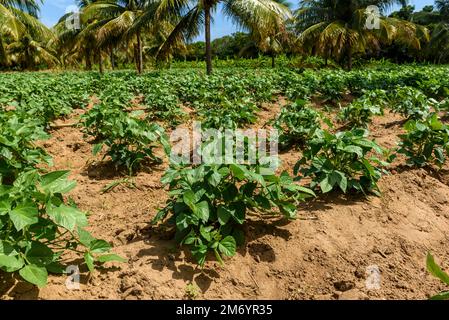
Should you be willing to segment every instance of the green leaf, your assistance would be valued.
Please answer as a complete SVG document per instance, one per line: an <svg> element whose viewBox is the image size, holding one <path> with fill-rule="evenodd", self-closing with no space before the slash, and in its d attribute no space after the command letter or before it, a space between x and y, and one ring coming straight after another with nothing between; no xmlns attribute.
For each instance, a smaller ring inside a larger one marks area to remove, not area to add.
<svg viewBox="0 0 449 320"><path fill-rule="evenodd" d="M100 144L96 144L93 146L92 153L95 157L103 148L103 143L98 143Z"/></svg>
<svg viewBox="0 0 449 320"><path fill-rule="evenodd" d="M271 209L271 205L269 199L267 197L260 195L256 195L254 198L258 205L264 209L268 210Z"/></svg>
<svg viewBox="0 0 449 320"><path fill-rule="evenodd" d="M205 262L208 247L205 245L198 245L192 248L192 254L193 256L197 261L199 265L203 266Z"/></svg>
<svg viewBox="0 0 449 320"><path fill-rule="evenodd" d="M26 253L26 259L32 264L39 266L44 266L50 264L54 259L54 254L52 250L47 246L39 242L34 241L33 243L32 241L31 248Z"/></svg>
<svg viewBox="0 0 449 320"><path fill-rule="evenodd" d="M347 145L349 146L345 146L342 150L349 153L353 153L357 154L358 157L361 158L363 157L363 149L360 147L352 145Z"/></svg>
<svg viewBox="0 0 449 320"><path fill-rule="evenodd" d="M19 271L19 273L22 277L22 278L31 283L41 288L45 287L47 283L48 273L45 267L40 267L31 264L26 266Z"/></svg>
<svg viewBox="0 0 449 320"><path fill-rule="evenodd" d="M200 228L200 233L203 238L207 241L210 242L212 238L211 237L211 232L213 228L212 226L206 227L203 226L205 225L201 225Z"/></svg>
<svg viewBox="0 0 449 320"><path fill-rule="evenodd" d="M91 253L87 252L86 252L84 256L84 259L87 266L90 272L93 272L95 268L94 265L94 258Z"/></svg>
<svg viewBox="0 0 449 320"><path fill-rule="evenodd" d="M28 201L18 205L8 213L17 231L19 231L26 227L34 224L38 222L38 209L36 205L32 201Z"/></svg>
<svg viewBox="0 0 449 320"><path fill-rule="evenodd" d="M429 253L428 252L427 259L427 268L430 273L444 282L444 283L449 285L449 275L443 271L441 269L435 262L433 256Z"/></svg>
<svg viewBox="0 0 449 320"><path fill-rule="evenodd" d="M335 185L336 182L344 193L346 193L347 187L347 179L344 173L343 173L339 171L333 171L330 177L331 183L333 185Z"/></svg>
<svg viewBox="0 0 449 320"><path fill-rule="evenodd" d="M89 248L92 253L101 253L108 252L112 247L110 243L104 240L98 239L96 239L92 241Z"/></svg>
<svg viewBox="0 0 449 320"><path fill-rule="evenodd" d="M447 292L442 292L436 295L431 297L430 300L449 300L449 291L445 291Z"/></svg>
<svg viewBox="0 0 449 320"><path fill-rule="evenodd" d="M20 256L12 256L1 254L0 255L0 269L2 269L7 272L14 272L22 268L24 264L23 259L20 258Z"/></svg>
<svg viewBox="0 0 449 320"><path fill-rule="evenodd" d="M223 239L220 242L218 246L218 250L223 254L229 257L234 256L236 252L236 243L235 239L231 236L228 236Z"/></svg>
<svg viewBox="0 0 449 320"><path fill-rule="evenodd" d="M195 208L194 212L203 222L207 222L209 219L209 206L207 201L202 201L196 205L196 210Z"/></svg>
<svg viewBox="0 0 449 320"><path fill-rule="evenodd" d="M245 222L246 208L246 207L243 201L239 201L237 202L236 202L231 205L232 211L234 213L233 217L237 223L242 224Z"/></svg>
<svg viewBox="0 0 449 320"><path fill-rule="evenodd" d="M225 225L233 215L234 214L233 211L232 211L227 208L223 206L219 206L217 211L218 219L218 220L221 225Z"/></svg>
<svg viewBox="0 0 449 320"><path fill-rule="evenodd" d="M0 200L0 216L5 215L11 210L11 204L9 200L7 199L3 200Z"/></svg>
<svg viewBox="0 0 449 320"><path fill-rule="evenodd" d="M116 254L106 254L108 255L104 255L97 257L97 259L100 263L111 262L115 261L116 262L121 262L123 263L128 261L128 260Z"/></svg>
<svg viewBox="0 0 449 320"><path fill-rule="evenodd" d="M212 186L217 187L219 184L222 178L222 175L219 173L215 171L210 176L208 179L208 181Z"/></svg>
<svg viewBox="0 0 449 320"><path fill-rule="evenodd" d="M64 205L57 207L50 207L47 209L47 213L54 222L60 226L68 230L73 231L76 226L81 227L87 227L88 223L86 215L81 211L75 208Z"/></svg>
<svg viewBox="0 0 449 320"><path fill-rule="evenodd" d="M187 190L183 195L183 199L184 203L185 203L189 206L192 211L195 211L196 208L195 203L196 205L196 200L195 193L191 190Z"/></svg>
<svg viewBox="0 0 449 320"><path fill-rule="evenodd" d="M40 185L42 189L46 192L53 194L59 193L63 194L68 192L72 190L76 186L76 182L67 180L69 175L70 171L56 171L42 176Z"/></svg>
<svg viewBox="0 0 449 320"><path fill-rule="evenodd" d="M245 167L241 165L233 164L231 164L230 167L230 169L236 178L240 180L244 180L245 178L245 174L247 171Z"/></svg>
<svg viewBox="0 0 449 320"><path fill-rule="evenodd" d="M89 232L81 228L78 228L78 236L79 240L84 246L89 247L91 246L92 241L96 240Z"/></svg>
<svg viewBox="0 0 449 320"><path fill-rule="evenodd" d="M332 186L330 179L329 181L329 176L326 176L320 183L320 187L322 192L325 193L330 192L333 188L333 184Z"/></svg>
<svg viewBox="0 0 449 320"><path fill-rule="evenodd" d="M183 214L178 214L180 215L176 216L176 225L178 230L182 232L184 230L188 228L189 224L187 220L187 215Z"/></svg>

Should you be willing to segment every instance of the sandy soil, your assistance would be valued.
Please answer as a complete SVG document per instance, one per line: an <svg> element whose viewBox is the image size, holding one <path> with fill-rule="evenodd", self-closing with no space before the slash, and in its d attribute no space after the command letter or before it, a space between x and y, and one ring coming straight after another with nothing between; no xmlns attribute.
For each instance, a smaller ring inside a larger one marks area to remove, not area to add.
<svg viewBox="0 0 449 320"><path fill-rule="evenodd" d="M54 158L54 169L71 169L71 178L78 182L78 187L69 195L78 203L80 208L90 213L90 229L95 235L113 243L115 252L129 258L128 263L112 263L90 275L82 269L81 290L68 290L65 285L66 276L50 276L49 285L41 290L8 275L0 275L0 298L5 299L183 299L191 298L204 299L425 299L445 288L425 270L425 256L430 249L445 270L449 269L449 184L447 168L438 173L417 169L408 169L396 164L391 167L392 174L383 178L380 183L382 196L365 198L332 194L301 205L297 221L289 222L276 218L265 219L251 218L246 225L246 243L233 258L227 260L224 268L215 262L207 262L205 270L200 270L193 262L164 232L148 224L167 198L167 193L159 182L167 164L156 166L138 174L134 179L135 188L123 184L107 193L100 192L107 184L121 178L91 155L91 146L78 128L67 127L52 131L52 138L43 145ZM371 127L372 135L383 147L394 147L401 129L401 117L388 113L383 117L377 117ZM279 103L262 107L258 126L262 127L266 121L274 117L280 109ZM284 169L290 170L300 156L296 150L281 155ZM379 286L370 286L376 278L376 269L380 274ZM76 264L81 261L68 256L67 264ZM67 118L66 123L75 121Z"/></svg>

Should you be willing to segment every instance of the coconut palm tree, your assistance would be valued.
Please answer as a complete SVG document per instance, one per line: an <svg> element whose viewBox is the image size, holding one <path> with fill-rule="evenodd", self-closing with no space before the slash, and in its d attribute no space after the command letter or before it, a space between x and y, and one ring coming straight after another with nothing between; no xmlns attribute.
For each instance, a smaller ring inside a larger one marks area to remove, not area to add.
<svg viewBox="0 0 449 320"><path fill-rule="evenodd" d="M273 21L280 18L285 19L291 17L291 13L288 7L274 0L160 0L157 4L149 6L144 14L140 19L141 24L156 19L162 16L166 19L170 20L174 19L178 20L173 30L159 50L158 54L158 58L162 58L169 54L174 45L181 42L187 42L198 36L203 27L205 35L205 43L207 74L212 74L211 24L213 20L212 14L220 7L224 15L228 17L239 26L248 30L267 30L273 26Z"/></svg>
<svg viewBox="0 0 449 320"><path fill-rule="evenodd" d="M381 14L396 3L403 4L402 0L303 0L295 14L297 21L296 29L299 35L299 45L313 53L320 55L326 58L332 57L341 62L346 57L348 70L352 68L352 56L358 52L364 53L369 47L379 50L382 44L389 44L394 41L419 50L423 41L428 41L429 36L426 28L404 20L384 16ZM379 10L379 28L367 28L367 21L370 17L367 13L367 8L370 4L376 6Z"/></svg>
<svg viewBox="0 0 449 320"><path fill-rule="evenodd" d="M136 28L134 24L137 18L144 13L143 11L150 1L142 0L102 0L98 1L94 1L83 10L84 18L90 20L95 20L98 25L96 37L98 47L108 48L110 50L124 40L127 42L134 42L136 57L136 68L140 74L143 70L143 43L142 28Z"/></svg>
<svg viewBox="0 0 449 320"><path fill-rule="evenodd" d="M54 36L52 32L38 20L37 16L39 12L39 1L31 0L0 0L0 63L7 64L12 61L9 50L13 50L14 54L13 58L17 58L20 50L25 48L30 49L26 55L30 54L31 48L35 48L38 52L42 53L41 57L38 61L43 62L45 56L49 57L47 50L46 45ZM34 61L27 57L27 63ZM22 59L14 59L16 60L25 61ZM47 61L53 61L53 58Z"/></svg>
<svg viewBox="0 0 449 320"><path fill-rule="evenodd" d="M288 23L290 23L292 19L287 20L284 16L278 15L274 15L270 17L272 22L265 24L265 28L254 28L251 32L251 36L256 42L259 49L263 52L271 56L272 64L272 68L276 67L275 66L275 60L276 56L282 52L284 48L292 44L292 35L288 28ZM284 0L274 0L281 4L290 9L291 8L291 4Z"/></svg>
<svg viewBox="0 0 449 320"><path fill-rule="evenodd" d="M432 28L431 39L428 48L430 53L429 55L434 58L435 62L449 61L449 0L436 0L435 5L437 10L438 18L438 23L432 24L429 26L431 30Z"/></svg>
<svg viewBox="0 0 449 320"><path fill-rule="evenodd" d="M31 69L36 66L44 64L48 66L48 67L52 67L58 64L58 60L55 53L49 48L43 45L39 42L34 40L29 34L26 34L17 41L12 42L6 46L6 50L8 53L9 59L12 63L20 65L24 69Z"/></svg>

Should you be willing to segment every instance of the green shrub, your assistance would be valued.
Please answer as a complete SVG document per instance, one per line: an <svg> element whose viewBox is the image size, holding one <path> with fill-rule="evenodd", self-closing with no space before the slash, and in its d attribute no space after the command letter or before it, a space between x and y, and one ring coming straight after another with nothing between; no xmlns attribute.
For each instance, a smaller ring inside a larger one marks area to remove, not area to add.
<svg viewBox="0 0 449 320"><path fill-rule="evenodd" d="M390 106L393 111L400 114L408 119L412 119L417 120L426 118L429 115L431 107L438 103L434 100L429 98L423 93L419 90L415 88L411 87L397 87L394 92L390 97Z"/></svg>
<svg viewBox="0 0 449 320"><path fill-rule="evenodd" d="M294 170L295 175L301 172L302 176L298 178L308 177L312 179L310 186L313 189L320 187L322 193L327 193L337 188L345 193L351 190L359 191L365 193L372 192L379 195L377 183L384 171L383 167L387 165L387 163L371 155L372 152L382 154L386 153L383 149L374 142L368 139L368 131L364 129L354 129L350 131L338 132L335 134L325 130L321 130L317 131L313 139L309 141L301 159L296 164Z"/></svg>
<svg viewBox="0 0 449 320"><path fill-rule="evenodd" d="M41 140L45 140L50 137L45 133L39 121L28 118L25 114L21 113L15 114L9 112L0 114L0 183L12 183L16 178L19 173L35 167L39 163L51 164L51 159L42 148L36 146L34 141Z"/></svg>
<svg viewBox="0 0 449 320"><path fill-rule="evenodd" d="M146 159L157 162L161 162L161 159L156 156L152 150L161 144L164 148L168 146L168 140L162 127L155 123L151 123L143 118L143 111L125 112L115 108L108 108L102 104L96 106L83 116L82 122L85 134L94 137L96 143L93 148L93 154L96 155L106 146L106 151L104 157L110 157L117 169L126 168L130 175L140 168L142 162Z"/></svg>
<svg viewBox="0 0 449 320"><path fill-rule="evenodd" d="M321 127L320 123L320 119L322 119L322 115L317 111L307 106L307 102L304 100L297 100L296 102L283 108L278 116L273 123L273 127L279 131L279 145L281 149L285 149L293 145L298 144L302 145L314 135L315 131Z"/></svg>
<svg viewBox="0 0 449 320"><path fill-rule="evenodd" d="M285 172L279 176L275 175L274 171L267 163L263 164L259 161L255 164L204 164L190 166L172 164L163 177L162 182L170 187L170 197L165 206L154 219L152 223L156 223L170 216L169 220L176 228L176 240L181 244L189 247L194 257L201 266L205 263L208 253L213 252L218 261L222 263L222 256L233 256L236 251L236 246L244 243L244 235L242 229L248 215L252 212L283 215L288 219L294 219L296 214L296 204L306 198L314 195L312 191L294 183L291 177ZM218 143L223 142L219 139Z"/></svg>
<svg viewBox="0 0 449 320"><path fill-rule="evenodd" d="M406 134L400 135L401 143L398 152L407 156L407 164L414 166L423 167L430 164L434 164L440 167L444 164L447 155L449 151L449 127L441 122L438 118L438 115L434 113L429 116L424 121L411 120L406 123L404 127L406 131Z"/></svg>
<svg viewBox="0 0 449 320"><path fill-rule="evenodd" d="M111 246L108 242L94 238L85 228L88 224L86 215L75 207L65 204L63 195L73 189L76 183L67 180L68 171L58 171L42 175L36 170L29 170L19 174L14 182L9 185L3 183L0 187L0 269L7 272L18 272L27 281L40 287L44 287L47 282L48 272L57 273L66 272L61 264L62 254L68 251L73 251L83 255L89 270L93 271L95 262L120 261L125 261L115 254L109 254Z"/></svg>
<svg viewBox="0 0 449 320"><path fill-rule="evenodd" d="M359 127L366 128L372 121L372 117L378 115L383 115L383 109L386 103L387 97L385 91L382 90L366 91L362 97L357 99L347 106L341 109L338 115L339 121L344 122L351 127Z"/></svg>

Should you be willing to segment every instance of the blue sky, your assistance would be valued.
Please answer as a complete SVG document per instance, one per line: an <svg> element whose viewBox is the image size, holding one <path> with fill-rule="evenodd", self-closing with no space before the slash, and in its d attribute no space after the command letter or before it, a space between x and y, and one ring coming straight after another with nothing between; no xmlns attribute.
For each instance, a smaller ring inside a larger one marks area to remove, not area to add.
<svg viewBox="0 0 449 320"><path fill-rule="evenodd" d="M58 21L60 17L66 13L67 8L75 4L75 0L44 0L44 4L41 9L41 20L48 26L52 26ZM212 36L214 39L226 35L231 34L239 30L238 28L232 24L229 20L220 13L220 10L216 10L218 11L214 14L214 23L212 29ZM416 10L420 10L423 6L427 5L431 5L435 2L432 0L409 0L410 5L415 5ZM295 6L299 1L290 0Z"/></svg>

